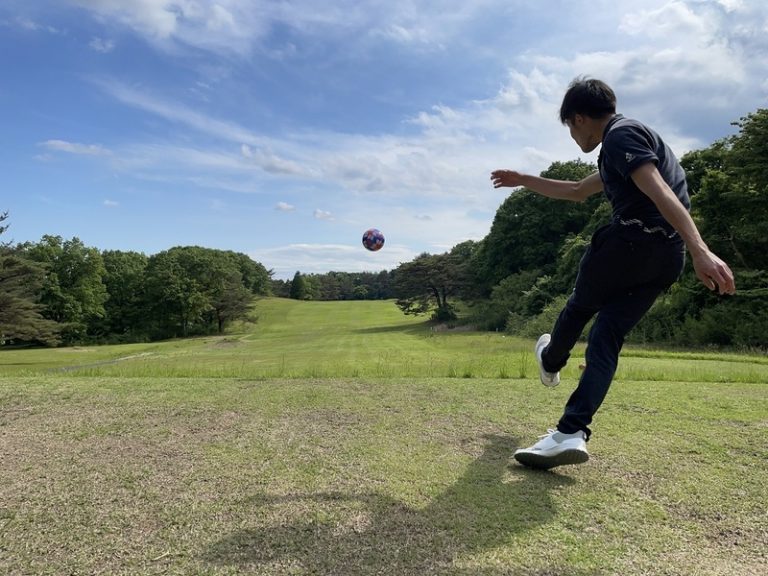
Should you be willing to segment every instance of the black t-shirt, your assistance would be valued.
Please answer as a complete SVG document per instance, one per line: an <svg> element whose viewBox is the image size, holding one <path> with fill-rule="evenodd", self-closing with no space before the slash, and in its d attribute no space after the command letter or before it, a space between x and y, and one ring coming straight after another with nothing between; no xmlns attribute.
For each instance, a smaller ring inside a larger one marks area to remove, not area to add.
<svg viewBox="0 0 768 576"><path fill-rule="evenodd" d="M661 176L688 211L690 207L690 200L684 171L674 154L657 133L638 121L626 118L617 113L605 128L598 164L605 194L612 206L614 219L619 219L625 221L638 220L646 226L663 226L670 234L674 230L664 219L650 198L637 187L631 177L633 171L647 162L655 163Z"/></svg>

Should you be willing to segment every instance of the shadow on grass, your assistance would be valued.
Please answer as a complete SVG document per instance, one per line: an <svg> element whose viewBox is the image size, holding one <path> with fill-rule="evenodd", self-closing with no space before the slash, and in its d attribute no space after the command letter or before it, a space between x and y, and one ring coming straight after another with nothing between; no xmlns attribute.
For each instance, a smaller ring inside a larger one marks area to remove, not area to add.
<svg viewBox="0 0 768 576"><path fill-rule="evenodd" d="M365 328L352 329L352 332L362 334L379 334L395 332L411 335L430 335L433 324L428 321L422 323L414 324L410 322L395 325L385 326L376 326Z"/></svg>
<svg viewBox="0 0 768 576"><path fill-rule="evenodd" d="M551 521L557 513L549 492L574 483L571 478L557 474L526 469L509 462L516 445L509 436L484 436L485 448L481 456L470 465L462 477L423 508L411 507L384 494L331 492L285 496L257 495L244 502L253 507L255 526L232 533L211 546L205 559L214 564L266 570L270 573L362 576L371 574L412 575L442 574L456 576L510 574L505 568L461 566L461 559L509 543L510 537ZM572 570L525 571L530 576L580 575Z"/></svg>

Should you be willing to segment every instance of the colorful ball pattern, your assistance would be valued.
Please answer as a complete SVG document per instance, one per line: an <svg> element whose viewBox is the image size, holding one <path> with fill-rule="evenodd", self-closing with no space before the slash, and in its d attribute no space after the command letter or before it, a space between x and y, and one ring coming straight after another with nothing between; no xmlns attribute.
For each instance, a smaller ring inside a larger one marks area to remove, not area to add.
<svg viewBox="0 0 768 576"><path fill-rule="evenodd" d="M377 229L373 228L365 231L362 238L362 242L365 248L371 251L378 251L383 247L385 240L384 235Z"/></svg>

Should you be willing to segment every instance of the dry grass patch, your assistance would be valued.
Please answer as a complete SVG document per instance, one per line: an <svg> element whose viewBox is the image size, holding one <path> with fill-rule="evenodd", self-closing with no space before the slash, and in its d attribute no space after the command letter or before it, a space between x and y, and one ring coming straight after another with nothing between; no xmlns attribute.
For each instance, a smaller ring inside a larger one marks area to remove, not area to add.
<svg viewBox="0 0 768 576"><path fill-rule="evenodd" d="M558 411L569 389L548 390L532 382L467 379L375 380L92 379L59 377L0 380L0 574L127 574L401 575L496 576L514 574L594 576L656 574L687 576L763 575L766 562L765 415L768 405L761 386L698 385L694 396L687 385L648 383L615 387L591 445L593 460L587 465L548 473L528 470L514 464L511 455L520 444L530 442Z"/></svg>

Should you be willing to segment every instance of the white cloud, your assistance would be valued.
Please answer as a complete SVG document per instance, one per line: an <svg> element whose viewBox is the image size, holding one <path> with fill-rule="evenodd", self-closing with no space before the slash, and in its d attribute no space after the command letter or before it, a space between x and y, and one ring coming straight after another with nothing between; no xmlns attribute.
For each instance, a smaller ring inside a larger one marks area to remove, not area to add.
<svg viewBox="0 0 768 576"><path fill-rule="evenodd" d="M180 173L192 174L197 173L206 173L210 175L217 173L247 173L253 169L238 155L227 150L218 149L212 145L208 148L197 148L178 146L171 144L140 144L128 146L109 160L116 167L128 171L133 171L139 169L157 169L169 174Z"/></svg>
<svg viewBox="0 0 768 576"><path fill-rule="evenodd" d="M103 205L110 208L118 207L120 205L119 202L113 200L107 199L103 200Z"/></svg>
<svg viewBox="0 0 768 576"><path fill-rule="evenodd" d="M109 80L94 80L94 83L119 101L130 106L156 115L168 121L176 122L212 136L230 141L259 146L264 142L262 138L236 123L213 119L181 103L168 101L151 95L146 89L128 86L120 82Z"/></svg>
<svg viewBox="0 0 768 576"><path fill-rule="evenodd" d="M430 34L426 29L418 27L407 27L397 24L392 24L383 30L373 32L374 35L379 34L383 37L391 40L397 43L408 44L430 44Z"/></svg>
<svg viewBox="0 0 768 576"><path fill-rule="evenodd" d="M417 48L431 47L441 50L450 45L452 39L463 37L466 27L478 18L493 12L506 13L508 7L496 0L443 0L415 5L409 0L392 0L386 3L375 0L334 0L319 7L315 0L294 0L290 2L254 2L250 0L219 0L215 2L201 0L69 0L96 15L105 22L129 28L155 46L171 50L177 45L188 46L221 54L235 54L244 58L256 51L265 50L277 58L285 58L295 54L296 44L287 40L283 49L266 44L274 28L288 36L292 35L324 41L331 39L343 42L351 53L359 52L374 39Z"/></svg>
<svg viewBox="0 0 768 576"><path fill-rule="evenodd" d="M112 154L109 150L98 144L84 144L76 143L60 140L50 140L40 143L40 145L50 150L69 153L79 155L106 156Z"/></svg>
<svg viewBox="0 0 768 576"><path fill-rule="evenodd" d="M675 34L678 40L690 36L710 36L713 30L709 21L703 14L694 12L693 7L682 1L672 1L657 9L643 10L626 15L619 26L619 32L625 33L646 38L668 40L671 34Z"/></svg>
<svg viewBox="0 0 768 576"><path fill-rule="evenodd" d="M254 150L250 146L243 144L241 148L242 155L250 160L264 171L272 174L308 177L312 176L302 164L289 160L278 155L267 147Z"/></svg>
<svg viewBox="0 0 768 576"><path fill-rule="evenodd" d="M282 201L277 203L275 207L276 210L284 212L288 212L295 211L296 207L288 203Z"/></svg>
<svg viewBox="0 0 768 576"><path fill-rule="evenodd" d="M313 215L315 219L322 220L330 221L335 220L331 212L319 209L315 209Z"/></svg>
<svg viewBox="0 0 768 576"><path fill-rule="evenodd" d="M717 3L724 7L727 12L731 12L743 8L744 4L743 0L717 0Z"/></svg>
<svg viewBox="0 0 768 576"><path fill-rule="evenodd" d="M42 24L35 20L25 17L17 17L14 22L15 23L10 24L27 31L36 32L46 32L52 34L63 34L60 30L52 26L46 24Z"/></svg>
<svg viewBox="0 0 768 576"><path fill-rule="evenodd" d="M108 53L113 51L115 47L115 41L94 37L90 42L89 45L90 48L97 52L104 53Z"/></svg>
<svg viewBox="0 0 768 576"><path fill-rule="evenodd" d="M558 121L557 112L564 88L574 76L584 72L606 79L618 89L621 110L641 118L658 128L680 153L710 142L684 134L684 126L675 125L691 115L690 93L699 94L696 110L721 110L719 132L743 111L733 112L730 94L749 84L742 62L718 36L727 32L706 19L711 17L679 2L626 15L620 22L620 32L637 34L637 45L632 51L576 52L566 57L532 53L521 56L496 93L487 99L455 105L438 104L406 120L416 130L404 135L337 133L310 128L268 137L234 122L206 115L186 105L152 95L150 91L114 82L98 83L121 102L240 147L240 159L225 151L174 152L158 145L153 157L197 172L202 167L238 174L255 168L298 193L319 187L361 196L422 198L437 197L460 198L486 210L498 200L485 187L488 172L504 165L537 172L553 161L581 156ZM642 32L662 17L676 34L681 49L646 37ZM254 191L253 181L246 184L231 181L226 188Z"/></svg>
<svg viewBox="0 0 768 576"><path fill-rule="evenodd" d="M215 52L244 54L250 51L252 44L268 30L266 24L271 18L269 14L272 10L269 5L257 5L240 0L222 0L218 2L210 2L202 0L178 0L172 3L165 0L73 0L73 2L92 12L105 22L115 23L131 29L156 46L171 48L177 43Z"/></svg>

